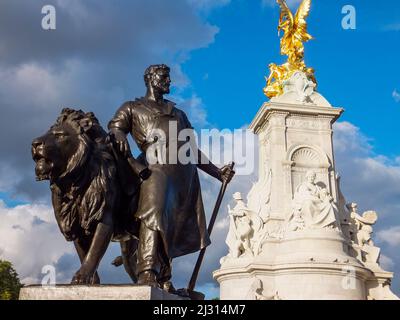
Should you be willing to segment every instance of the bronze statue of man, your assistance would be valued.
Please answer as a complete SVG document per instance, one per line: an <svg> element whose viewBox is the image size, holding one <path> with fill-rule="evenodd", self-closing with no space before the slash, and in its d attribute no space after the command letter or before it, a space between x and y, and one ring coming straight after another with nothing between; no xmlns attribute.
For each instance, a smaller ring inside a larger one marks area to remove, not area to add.
<svg viewBox="0 0 400 320"><path fill-rule="evenodd" d="M193 129L185 113L163 97L170 92L170 70L167 65L150 65L145 72L144 79L147 89L145 97L124 103L117 111L114 117L109 123L108 128L118 151L127 157L131 157L127 134L131 134L142 153L137 159L147 166L151 173L149 177L141 183L138 206L135 217L140 220L139 241L137 256L137 266L138 284L156 286L169 290L173 288L170 281L171 275L171 259L198 251L210 244L209 236L207 232L206 223L197 168L222 181L230 181L235 172L226 166L220 169L210 162L200 150L196 148L199 163L182 163L178 160L171 162L167 154L166 161L153 161L149 163L146 153L158 142L156 138L151 138L153 130L159 130L165 133L166 139L165 146L169 153L178 153L174 149L178 148L185 142L169 143L169 138L176 133L170 132L171 128L176 128L178 133L185 129ZM174 122L173 126L169 125Z"/></svg>

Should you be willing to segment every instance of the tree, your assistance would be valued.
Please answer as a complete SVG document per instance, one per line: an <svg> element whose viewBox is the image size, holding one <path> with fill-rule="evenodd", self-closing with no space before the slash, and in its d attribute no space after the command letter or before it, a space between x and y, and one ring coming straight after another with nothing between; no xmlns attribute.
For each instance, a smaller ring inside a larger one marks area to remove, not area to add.
<svg viewBox="0 0 400 320"><path fill-rule="evenodd" d="M22 286L17 273L10 262L6 261L0 260L0 300L14 300L18 299L20 290Z"/></svg>

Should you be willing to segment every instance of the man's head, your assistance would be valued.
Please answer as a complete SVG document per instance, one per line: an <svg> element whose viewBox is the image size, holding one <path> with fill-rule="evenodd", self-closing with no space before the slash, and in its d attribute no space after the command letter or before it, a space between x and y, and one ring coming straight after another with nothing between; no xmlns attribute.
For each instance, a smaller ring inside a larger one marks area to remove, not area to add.
<svg viewBox="0 0 400 320"><path fill-rule="evenodd" d="M152 88L156 90L162 94L168 94L170 91L170 82L171 84L170 75L170 69L167 65L163 64L157 65L152 65L147 68L144 75L144 80L147 88Z"/></svg>
<svg viewBox="0 0 400 320"><path fill-rule="evenodd" d="M310 183L314 183L316 179L316 173L314 171L310 170L311 171L307 171L306 176L307 181Z"/></svg>

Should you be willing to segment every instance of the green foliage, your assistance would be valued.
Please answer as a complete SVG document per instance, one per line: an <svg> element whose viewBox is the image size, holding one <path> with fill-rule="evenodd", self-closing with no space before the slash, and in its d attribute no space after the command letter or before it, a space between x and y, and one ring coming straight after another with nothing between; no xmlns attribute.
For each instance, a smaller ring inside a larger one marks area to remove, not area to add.
<svg viewBox="0 0 400 320"><path fill-rule="evenodd" d="M19 293L22 286L18 277L17 273L10 262L0 260L0 300L14 300L18 299Z"/></svg>

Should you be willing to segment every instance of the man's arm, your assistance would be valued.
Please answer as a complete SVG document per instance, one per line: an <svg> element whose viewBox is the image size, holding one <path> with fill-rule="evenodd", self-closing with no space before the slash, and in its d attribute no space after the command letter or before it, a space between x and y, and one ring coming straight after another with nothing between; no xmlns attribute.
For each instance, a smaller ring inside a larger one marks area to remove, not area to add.
<svg viewBox="0 0 400 320"><path fill-rule="evenodd" d="M228 165L225 166L220 169L212 163L204 153L198 148L198 156L197 160L198 162L197 167L201 170L213 177L221 181L222 182L227 181L228 184L233 177L235 173ZM184 121L186 124L186 128L194 130L184 111L183 114Z"/></svg>
<svg viewBox="0 0 400 320"><path fill-rule="evenodd" d="M110 131L110 135L114 138L113 142L115 142L115 144L119 152L127 158L130 154L130 149L129 144L127 138L127 133L118 128L111 128Z"/></svg>
<svg viewBox="0 0 400 320"><path fill-rule="evenodd" d="M235 171L230 168L229 165L225 165L220 169L212 163L204 153L199 149L198 150L198 162L197 167L201 170L213 177L221 181L222 182L227 181L225 182L229 183L235 174Z"/></svg>
<svg viewBox="0 0 400 320"><path fill-rule="evenodd" d="M127 134L131 131L132 127L132 109L131 111L132 106L130 102L127 102L120 107L115 114L112 120L108 123L108 128L115 144L118 150L127 158L130 154L130 149L129 144L127 138Z"/></svg>
<svg viewBox="0 0 400 320"><path fill-rule="evenodd" d="M151 175L151 171L145 166L134 158L131 152L127 136L132 130L133 122L133 114L132 109L134 106L132 102L127 102L122 106L118 109L115 115L108 125L110 140L115 148L119 151L128 162L131 168L137 176L144 180L148 179Z"/></svg>

